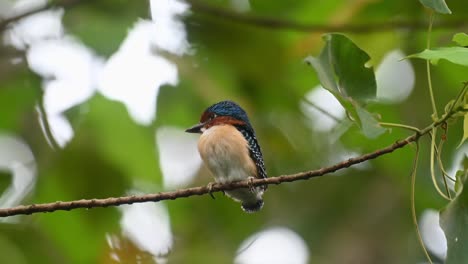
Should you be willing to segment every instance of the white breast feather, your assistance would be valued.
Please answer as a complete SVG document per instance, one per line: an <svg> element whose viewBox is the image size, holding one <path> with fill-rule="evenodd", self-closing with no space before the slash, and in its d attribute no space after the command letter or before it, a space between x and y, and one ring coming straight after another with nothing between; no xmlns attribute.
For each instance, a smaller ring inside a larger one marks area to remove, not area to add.
<svg viewBox="0 0 468 264"><path fill-rule="evenodd" d="M204 131L200 138L198 147L201 156L207 166L214 175L216 181L222 183L244 180L250 177L255 177L256 167L254 162L250 159L248 147L248 143L239 131L234 127L227 125L214 126ZM244 202L253 202L261 198L263 191L256 187L257 192L253 193L246 189L240 189L226 192L226 194L237 200Z"/></svg>

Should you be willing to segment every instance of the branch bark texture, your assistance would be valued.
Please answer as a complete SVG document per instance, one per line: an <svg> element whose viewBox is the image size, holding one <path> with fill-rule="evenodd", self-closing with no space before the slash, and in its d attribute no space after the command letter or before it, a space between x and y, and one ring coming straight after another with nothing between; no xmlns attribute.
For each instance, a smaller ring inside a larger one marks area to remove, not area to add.
<svg viewBox="0 0 468 264"><path fill-rule="evenodd" d="M146 202L157 202L167 200L171 200L199 195L204 195L210 193L208 186L196 187L152 194L126 196L101 199L85 199L65 202L59 201L50 203L25 205L9 208L0 209L0 217L5 217L17 215L27 215L42 212L53 212L59 210L70 210L80 208L87 208L104 207ZM251 181L242 181L225 184L214 183L211 188L211 193L241 188L248 188L252 186L269 185L275 184L276 185L286 182L291 182L300 180L304 180L325 175L351 166L392 152L397 149L401 148L416 140L423 135L428 133L431 130L426 128L419 133L414 134L389 146L361 156L349 159L334 165L316 170L308 171L289 175L285 175L263 179L255 179Z"/></svg>

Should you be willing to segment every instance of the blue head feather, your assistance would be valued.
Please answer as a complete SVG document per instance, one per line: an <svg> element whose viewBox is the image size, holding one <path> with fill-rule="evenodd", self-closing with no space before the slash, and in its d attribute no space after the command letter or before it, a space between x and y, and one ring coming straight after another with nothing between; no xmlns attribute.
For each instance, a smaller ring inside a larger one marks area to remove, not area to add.
<svg viewBox="0 0 468 264"><path fill-rule="evenodd" d="M249 126L251 126L247 114L239 105L234 102L227 100L226 101L222 101L215 104L207 108L205 112L211 112L219 116L229 116L242 121L246 123Z"/></svg>

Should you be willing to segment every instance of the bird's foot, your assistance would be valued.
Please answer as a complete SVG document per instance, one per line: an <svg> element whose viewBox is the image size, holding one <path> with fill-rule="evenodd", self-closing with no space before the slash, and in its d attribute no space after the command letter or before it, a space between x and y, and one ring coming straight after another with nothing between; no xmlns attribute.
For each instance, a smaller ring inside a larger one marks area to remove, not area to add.
<svg viewBox="0 0 468 264"><path fill-rule="evenodd" d="M249 187L249 189L253 194L256 190L255 189L255 186L253 184L253 180L255 180L255 177L251 177L253 176L247 178Z"/></svg>
<svg viewBox="0 0 468 264"><path fill-rule="evenodd" d="M215 200L216 199L212 192L213 184L214 186L215 182L210 182L209 184L208 182L207 189L208 187L208 192L211 197L211 198Z"/></svg>

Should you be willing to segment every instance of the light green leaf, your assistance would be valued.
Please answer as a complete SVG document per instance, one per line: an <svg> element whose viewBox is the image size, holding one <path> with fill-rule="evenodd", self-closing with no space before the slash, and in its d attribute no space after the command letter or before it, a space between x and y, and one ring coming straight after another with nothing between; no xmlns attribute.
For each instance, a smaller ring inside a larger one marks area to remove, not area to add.
<svg viewBox="0 0 468 264"><path fill-rule="evenodd" d="M455 179L454 189L457 194L460 194L461 192L462 191L465 172L463 170L459 170L456 172Z"/></svg>
<svg viewBox="0 0 468 264"><path fill-rule="evenodd" d="M444 0L419 0L421 4L422 4L426 7L431 9L439 13L444 14L450 14L452 13L450 9L448 7Z"/></svg>
<svg viewBox="0 0 468 264"><path fill-rule="evenodd" d="M467 178L468 174L468 157L465 155L462 162L462 167L463 169L457 171L455 177L456 180L454 185L454 189L458 196L463 188L463 184Z"/></svg>
<svg viewBox="0 0 468 264"><path fill-rule="evenodd" d="M468 157L466 154L462 162L462 166L465 171L468 171Z"/></svg>
<svg viewBox="0 0 468 264"><path fill-rule="evenodd" d="M443 47L445 48L440 48L432 50L427 49L422 52L408 56L407 58L419 58L429 60L432 64L436 65L440 59L444 59L449 61L455 64L463 65L464 66L468 66L468 48L460 47Z"/></svg>
<svg viewBox="0 0 468 264"><path fill-rule="evenodd" d="M459 46L463 46L464 47L468 46L468 35L465 33L457 33L453 36L452 40L458 44Z"/></svg>
<svg viewBox="0 0 468 264"><path fill-rule="evenodd" d="M371 113L364 109L360 107L356 107L357 112L360 118L362 125L361 129L365 136L369 138L375 138L387 131L388 130L380 126L377 120Z"/></svg>
<svg viewBox="0 0 468 264"><path fill-rule="evenodd" d="M464 117L463 130L463 137L458 147L460 147L465 141L468 137L468 113L465 113Z"/></svg>
<svg viewBox="0 0 468 264"><path fill-rule="evenodd" d="M335 93L339 92L337 84L335 78L333 69L330 64L330 59L328 53L324 48L319 56L319 57L308 56L305 60L310 65L315 68L319 79L323 87L332 93L336 97Z"/></svg>
<svg viewBox="0 0 468 264"><path fill-rule="evenodd" d="M468 188L463 188L460 194L440 212L440 224L445 233L448 248L447 253L446 264L457 263L468 263L468 250L466 250L466 245L468 245L468 206L467 208L468 200ZM467 179L464 180L464 186L468 183Z"/></svg>

